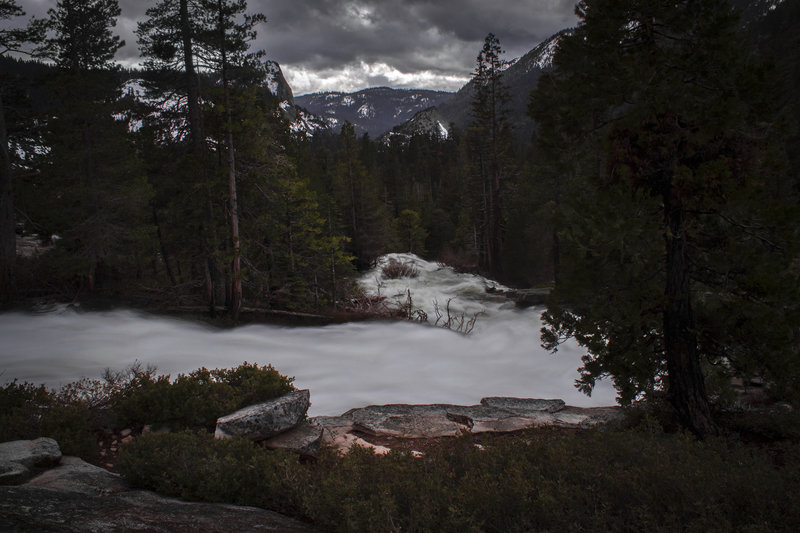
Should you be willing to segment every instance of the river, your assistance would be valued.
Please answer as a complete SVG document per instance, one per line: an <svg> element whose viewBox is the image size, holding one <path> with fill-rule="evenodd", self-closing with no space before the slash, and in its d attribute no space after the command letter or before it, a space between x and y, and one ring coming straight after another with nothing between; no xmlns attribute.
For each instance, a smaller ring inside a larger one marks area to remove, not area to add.
<svg viewBox="0 0 800 533"><path fill-rule="evenodd" d="M486 295L486 286L503 287L478 276L460 273L409 254L392 254L389 258L414 264L419 274L413 278L390 280L382 278L380 266L362 276L360 283L366 292L404 301L410 289L414 306L424 309L432 323L435 318L434 301L442 309L450 299L451 315L480 313L469 335L414 322L363 322L317 327L290 328L267 325L250 325L224 330L186 321L125 310L106 312L82 312L62 307L39 313L0 313L0 384L15 379L54 387L85 377L98 378L106 368L121 370L137 361L173 376L202 367L214 368L233 367L245 361L272 365L283 374L294 376L296 387L311 389L310 415L338 415L351 408L388 403L443 403L472 404L487 396L511 396L533 398L561 398L571 405L586 406L614 405L616 393L609 381L599 382L590 398L573 388L583 350L570 340L554 355L539 347L540 308L517 310L512 303L493 300Z"/></svg>

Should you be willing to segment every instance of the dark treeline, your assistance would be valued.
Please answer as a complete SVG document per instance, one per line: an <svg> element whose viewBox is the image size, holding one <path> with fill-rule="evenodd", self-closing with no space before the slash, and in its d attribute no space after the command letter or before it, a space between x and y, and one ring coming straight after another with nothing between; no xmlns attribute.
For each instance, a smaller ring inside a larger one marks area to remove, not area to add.
<svg viewBox="0 0 800 533"><path fill-rule="evenodd" d="M17 233L36 234L49 253L18 259L19 295L48 292L70 298L109 291L128 295L157 290L176 301L207 305L213 314L221 306L232 309L238 281L245 301L251 306L309 310L332 305L351 289L346 280L386 252L407 251L524 284L547 282L553 278L546 245L535 245L539 230L531 226L533 210L518 193L526 151L512 140L501 101L488 94L475 97L476 124L463 133L454 129L447 139L423 136L375 140L357 136L349 123L341 131L293 134L276 98L266 89L265 70L257 55L245 54L255 24L245 27L223 61L224 41L202 40L199 30L193 29L197 59L188 66L177 42L181 42L180 11L181 4L162 3L154 7L139 28L140 45L146 58L146 71L123 70L109 60L118 42L105 43L106 59L92 66L98 51L71 51L67 34L77 28L51 28L49 62L1 57L7 94ZM494 56L477 64L484 87L499 83L499 45L494 37ZM71 2L64 2L50 16L66 18ZM206 18L220 6L212 3L193 15ZM111 17L97 27L98 36L110 31ZM506 232L516 235L500 246ZM244 4L234 3L239 14Z"/></svg>
<svg viewBox="0 0 800 533"><path fill-rule="evenodd" d="M504 58L498 39L490 33L477 56L471 126L446 137L358 138L348 123L337 133L296 134L265 83L264 63L248 47L263 16L247 14L244 0L164 0L154 3L136 32L146 68L143 72L123 71L111 61L120 44L109 32L119 11L115 0L61 1L44 24L34 23L25 33L2 32L3 54L33 43L50 64L2 58L3 172L4 199L13 200L13 216L3 224L4 251L15 231L38 235L48 252L3 263L3 298L45 293L74 298L83 293L144 294L160 303L207 306L212 315L222 308L235 318L242 306L303 310L333 306L350 295L352 275L386 252L409 251L521 286L556 282L545 322L544 342L554 349L569 336L588 349L580 386L589 393L597 377L613 376L625 403L666 389L684 424L701 436L715 432L708 398L733 377L761 377L778 397L798 401L800 325L797 273L798 138L796 2L787 2L765 16L743 23L727 1L578 2L579 26L561 39L553 70L532 88L529 114L538 126L534 139L515 138L507 113L510 89L503 83ZM3 19L21 15L10 8Z"/></svg>

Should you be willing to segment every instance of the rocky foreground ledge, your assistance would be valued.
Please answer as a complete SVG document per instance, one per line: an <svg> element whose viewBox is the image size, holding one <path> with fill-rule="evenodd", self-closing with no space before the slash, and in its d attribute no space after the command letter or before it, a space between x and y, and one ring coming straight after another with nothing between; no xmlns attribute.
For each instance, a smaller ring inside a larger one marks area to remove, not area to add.
<svg viewBox="0 0 800 533"><path fill-rule="evenodd" d="M378 453L386 453L390 450L385 444L387 440L403 441L407 450L409 441L455 437L466 434L505 433L545 426L580 429L617 420L623 417L620 407L583 408L568 406L561 399L526 399L506 397L488 397L481 400L480 404L468 406L444 404L404 404L374 405L350 410L340 416L323 416L307 419L306 415L310 402L309 390L300 390L270 401L250 406L218 419L215 436L220 439L238 436L261 442L265 447L286 449L306 456L315 456L322 445L345 451L356 445L373 449Z"/></svg>
<svg viewBox="0 0 800 533"><path fill-rule="evenodd" d="M221 532L226 531L271 531L306 533L314 530L308 525L277 513L255 508L220 504L190 503L140 490L133 490L116 474L73 457L62 457L58 444L48 437L34 440L0 443L0 531L29 532L146 531L162 532L187 531ZM310 391L301 390L271 401L248 407L219 419L216 436L221 439L237 435L261 442L267 447L289 449L303 455L315 456L322 444L344 451L356 445L372 449L377 453L387 453L394 444L404 443L403 449L414 449L416 441L453 437L465 434L504 433L537 427L586 428L618 420L624 416L618 407L582 408L568 406L561 400L525 399L497 397L483 398L479 405L465 406L443 404L421 405L395 404L353 409L337 417L306 418Z"/></svg>
<svg viewBox="0 0 800 533"><path fill-rule="evenodd" d="M222 504L184 502L177 499L164 497L150 491L132 490L118 475L74 457L62 457L57 443L48 437L30 441L17 441L0 443L0 487L0 532L109 532L140 531L173 533L177 531L227 532L234 531L270 531L292 533L312 533L314 529L303 523L280 514L262 509Z"/></svg>
<svg viewBox="0 0 800 533"><path fill-rule="evenodd" d="M622 419L623 414L619 407L580 408L565 405L563 400L509 398L505 397L489 397L481 400L480 404L469 406L442 404L419 405L407 404L395 404L360 408L351 410L338 417L317 417L311 420L322 428L322 443L344 450L356 445L372 448L379 453L389 452L388 447L371 444L370 440L397 439L408 440L453 437L465 434L496 433L505 433L539 427L553 427L582 429Z"/></svg>

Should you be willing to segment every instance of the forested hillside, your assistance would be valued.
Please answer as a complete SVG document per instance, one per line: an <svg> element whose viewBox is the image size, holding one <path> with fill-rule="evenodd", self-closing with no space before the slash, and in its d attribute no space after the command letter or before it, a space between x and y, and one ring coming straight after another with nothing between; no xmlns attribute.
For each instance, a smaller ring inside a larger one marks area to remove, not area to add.
<svg viewBox="0 0 800 533"><path fill-rule="evenodd" d="M549 74L512 77L498 37L490 34L478 54L469 96L459 109L466 119L446 135L390 136L378 142L345 123L339 133L294 134L266 78L270 66L248 46L263 18L238 1L154 3L136 31L146 70L125 73L112 60L120 44L110 31L120 11L115 0L62 0L49 18L22 30L2 30L0 51L36 50L33 63L3 56L0 126L2 150L2 300L8 304L35 295L73 300L95 294L158 305L201 306L236 318L242 306L292 310L330 309L353 298L352 274L388 251L408 251L517 285L556 284L544 340L554 349L564 337L575 336L588 350L582 385L588 392L599 375L614 376L626 402L661 389L666 380L679 397L684 423L699 434L714 432L707 405L711 381L737 375L766 376L782 397L798 400L798 206L797 2L789 1L751 10L743 23L726 1L640 2L581 1L579 27L534 50L537 58L555 54ZM513 102L524 93L534 127L515 135L522 122ZM38 240L39 253L17 255L16 240ZM17 20L22 11L7 1L0 12L2 20Z"/></svg>

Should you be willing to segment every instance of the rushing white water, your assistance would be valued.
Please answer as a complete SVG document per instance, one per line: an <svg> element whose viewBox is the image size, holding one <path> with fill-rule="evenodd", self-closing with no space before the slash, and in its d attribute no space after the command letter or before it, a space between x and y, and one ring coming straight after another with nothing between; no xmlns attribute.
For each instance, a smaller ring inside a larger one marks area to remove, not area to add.
<svg viewBox="0 0 800 533"><path fill-rule="evenodd" d="M220 368L235 366L245 361L272 365L284 374L296 377L295 386L311 389L311 415L337 415L349 409L372 404L399 403L443 403L472 404L487 396L510 396L536 398L561 398L571 405L594 406L615 404L615 392L609 382L600 382L590 398L573 388L582 351L575 343L564 344L555 356L539 347L540 309L516 310L512 304L486 299L485 286L500 286L477 276L460 274L408 254L392 254L394 258L415 263L420 273L416 278L381 280L379 267L363 276L360 283L368 292L404 298L410 288L414 306L424 308L433 322L435 301L443 308L451 297L451 314L485 312L478 318L473 332L467 336L440 328L406 322L366 322L320 327L288 328L256 324L223 331L191 322L125 311L82 313L66 309L38 314L0 313L0 384L16 379L55 387L83 377L99 378L106 367L120 371L136 361L156 366L159 372L175 376L201 367Z"/></svg>

